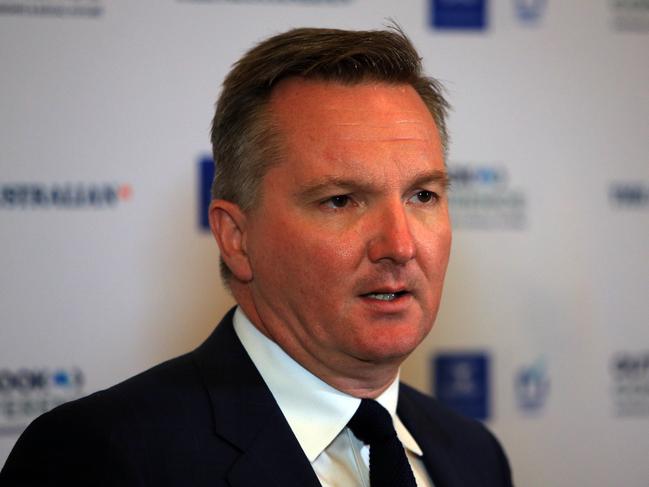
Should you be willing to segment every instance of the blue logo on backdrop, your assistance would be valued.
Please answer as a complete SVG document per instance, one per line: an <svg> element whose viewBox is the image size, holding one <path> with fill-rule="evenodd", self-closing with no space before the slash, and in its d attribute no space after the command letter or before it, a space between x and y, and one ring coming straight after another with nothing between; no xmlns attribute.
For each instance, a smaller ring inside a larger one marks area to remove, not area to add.
<svg viewBox="0 0 649 487"><path fill-rule="evenodd" d="M507 168L501 165L483 164L460 164L453 162L448 167L451 184L451 190L449 194L449 207L454 228L489 230L521 230L525 228L527 223L527 211L526 194L518 188L510 186L510 179Z"/></svg>
<svg viewBox="0 0 649 487"><path fill-rule="evenodd" d="M611 9L613 27L617 30L631 32L649 32L649 0L610 0L608 3Z"/></svg>
<svg viewBox="0 0 649 487"><path fill-rule="evenodd" d="M62 183L0 183L0 209L50 209L77 209L82 208L103 209L116 207L118 203L125 202L131 199L133 194L133 187L129 184L103 183L85 183L81 182L75 183L66 182Z"/></svg>
<svg viewBox="0 0 649 487"><path fill-rule="evenodd" d="M103 0L50 0L44 1L40 0L0 0L0 15L19 15L40 16L55 17L59 18L68 17L97 17L102 15L104 10Z"/></svg>
<svg viewBox="0 0 649 487"><path fill-rule="evenodd" d="M617 182L611 184L609 193L611 201L615 206L620 207L634 208L641 207L649 207L649 184L645 184L641 182Z"/></svg>
<svg viewBox="0 0 649 487"><path fill-rule="evenodd" d="M517 16L522 21L529 24L536 23L542 16L548 0L513 0Z"/></svg>
<svg viewBox="0 0 649 487"><path fill-rule="evenodd" d="M463 188L468 186L475 187L484 187L505 186L508 182L508 175L505 167L483 165L477 166L452 164L448 169L449 176L451 181L452 187L459 186Z"/></svg>
<svg viewBox="0 0 649 487"><path fill-rule="evenodd" d="M283 4L287 3L287 0L176 0L181 3L218 3L241 4ZM290 0L291 2L296 4L319 5L331 5L351 3L354 0Z"/></svg>
<svg viewBox="0 0 649 487"><path fill-rule="evenodd" d="M643 351L628 351L616 353L613 357L611 362L612 382L612 393L616 415L620 417L649 417L649 350Z"/></svg>
<svg viewBox="0 0 649 487"><path fill-rule="evenodd" d="M198 204L199 229L206 231L210 231L208 216L208 211L211 200L211 188L214 175L214 166L213 157L206 155L201 157L198 164L199 188L198 195L199 199Z"/></svg>
<svg viewBox="0 0 649 487"><path fill-rule="evenodd" d="M82 396L85 379L83 371L78 367L52 369L40 368L0 369L0 435L6 434L13 435L23 430L26 425L37 416L59 405Z"/></svg>
<svg viewBox="0 0 649 487"><path fill-rule="evenodd" d="M431 21L434 28L439 29L464 30L484 30L486 27L486 16L487 0L432 0L431 17Z"/></svg>
<svg viewBox="0 0 649 487"><path fill-rule="evenodd" d="M84 377L82 371L78 368L62 369L58 369L51 371L44 369L31 369L23 368L16 371L6 369L0 370L0 396L5 396L15 392L25 395L40 392L46 392L49 394L64 393L73 388L81 388L84 383Z"/></svg>
<svg viewBox="0 0 649 487"><path fill-rule="evenodd" d="M546 365L544 360L540 359L531 365L522 367L516 374L514 383L515 393L519 407L523 410L529 412L537 412L544 406L550 389L550 381L547 375Z"/></svg>
<svg viewBox="0 0 649 487"><path fill-rule="evenodd" d="M434 378L434 394L437 399L461 414L480 420L486 420L489 416L489 358L485 352L457 352L455 353L440 353L433 358Z"/></svg>

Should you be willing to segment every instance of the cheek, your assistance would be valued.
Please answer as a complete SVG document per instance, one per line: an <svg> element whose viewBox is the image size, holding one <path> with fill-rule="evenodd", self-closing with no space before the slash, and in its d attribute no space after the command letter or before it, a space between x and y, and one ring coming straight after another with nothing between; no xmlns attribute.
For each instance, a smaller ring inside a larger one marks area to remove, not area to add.
<svg viewBox="0 0 649 487"><path fill-rule="evenodd" d="M420 241L419 261L426 274L429 281L433 284L437 284L441 286L444 278L450 254L451 243L452 239L451 234L450 227L440 227L437 231L427 234L426 238Z"/></svg>
<svg viewBox="0 0 649 487"><path fill-rule="evenodd" d="M339 273L351 270L354 266L360 252L361 247L356 240L348 236L340 236L335 238L325 238L312 242L312 246L318 254L318 260L322 261L332 272L336 272L338 266Z"/></svg>
<svg viewBox="0 0 649 487"><path fill-rule="evenodd" d="M255 247L249 250L254 272L265 275L263 279L285 288L293 289L294 293L300 294L333 291L325 287L331 286L337 281L344 280L344 276L353 269L359 253L359 244L353 235L340 235L320 226L309 225L295 218L277 218L266 220L264 224L259 226L251 241L256 241Z"/></svg>
<svg viewBox="0 0 649 487"><path fill-rule="evenodd" d="M442 269L442 272L445 272L448 262L450 256L450 252L452 240L452 234L450 226L440 233L438 240L437 248L437 252L440 260L439 265Z"/></svg>
<svg viewBox="0 0 649 487"><path fill-rule="evenodd" d="M293 246L291 250L291 258L301 261L305 268L305 272L312 274L312 282L317 289L323 292L333 292L343 284L346 278L350 277L357 266L360 245L352 236L328 233L325 229L319 228L310 232L303 234L298 244Z"/></svg>

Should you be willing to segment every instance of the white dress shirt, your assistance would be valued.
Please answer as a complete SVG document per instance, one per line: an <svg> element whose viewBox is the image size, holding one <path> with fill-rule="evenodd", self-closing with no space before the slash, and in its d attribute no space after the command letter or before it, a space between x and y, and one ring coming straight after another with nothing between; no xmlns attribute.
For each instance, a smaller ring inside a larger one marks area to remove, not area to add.
<svg viewBox="0 0 649 487"><path fill-rule="evenodd" d="M360 399L344 393L330 386L297 363L274 342L260 332L238 307L233 320L235 332L270 390L321 483L325 487L369 487L369 446L364 445L346 426L360 404ZM399 383L397 378L376 400L390 412L399 439L403 444L418 487L434 487L421 459L422 453L417 443L396 415Z"/></svg>

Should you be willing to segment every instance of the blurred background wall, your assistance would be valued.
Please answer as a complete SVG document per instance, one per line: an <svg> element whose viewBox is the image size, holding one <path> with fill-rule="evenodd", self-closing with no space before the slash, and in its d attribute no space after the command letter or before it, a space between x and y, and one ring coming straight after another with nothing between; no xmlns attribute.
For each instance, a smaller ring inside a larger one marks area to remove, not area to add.
<svg viewBox="0 0 649 487"><path fill-rule="evenodd" d="M210 173L208 135L214 102L229 66L256 41L290 27L380 28L391 17L405 29L423 56L427 72L443 82L452 105L449 169L454 180L451 196L454 244L442 308L433 332L403 368L403 378L461 411L485 421L505 443L519 487L607 486L646 487L649 483L649 2L640 0L137 0L0 0L0 427L0 466L20 433L37 414L67 400L104 388L167 358L192 349L204 339L233 301L219 282L217 247L202 224L202 192Z"/></svg>

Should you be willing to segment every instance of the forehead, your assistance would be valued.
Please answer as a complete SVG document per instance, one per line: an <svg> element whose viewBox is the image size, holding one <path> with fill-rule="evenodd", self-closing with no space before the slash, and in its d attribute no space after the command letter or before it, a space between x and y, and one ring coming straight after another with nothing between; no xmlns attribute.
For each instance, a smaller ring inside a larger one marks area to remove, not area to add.
<svg viewBox="0 0 649 487"><path fill-rule="evenodd" d="M269 110L279 126L281 135L288 143L292 137L311 138L313 142L335 141L343 144L347 139L356 142L369 141L422 141L436 146L440 145L439 135L433 119L422 99L409 84L389 84L381 82L371 82L349 85L329 81L307 80L300 78L289 78L279 83L274 89L270 99Z"/></svg>

